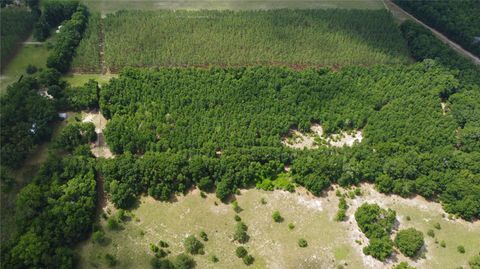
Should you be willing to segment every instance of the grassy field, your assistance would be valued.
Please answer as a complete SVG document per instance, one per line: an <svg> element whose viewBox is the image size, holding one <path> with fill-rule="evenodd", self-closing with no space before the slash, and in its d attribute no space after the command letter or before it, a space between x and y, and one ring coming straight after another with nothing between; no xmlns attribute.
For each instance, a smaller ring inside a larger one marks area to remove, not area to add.
<svg viewBox="0 0 480 269"><path fill-rule="evenodd" d="M365 244L361 246L355 243L357 227L351 220L354 209L347 210L349 221L337 223L333 220L337 209L338 199L332 190L326 197L315 198L302 191L295 193L277 191L269 192L252 189L243 192L237 198L238 204L243 210L238 214L249 227L250 240L245 246L255 259L255 263L249 268L336 268L340 263L346 268L391 268L395 262L379 263L362 254L361 249ZM247 268L234 254L237 244L231 241L235 222L233 218L235 214L231 205L223 204L211 195L201 199L199 192L196 190L174 202L158 202L149 197L142 198L138 207L132 211L134 217L123 224L123 229L119 231L110 231L105 226L105 220L102 224L110 243L104 247L89 241L78 247L78 252L81 257L80 268L108 268L103 257L107 253L115 255L119 261L117 268L149 268L149 262L153 254L148 247L151 242L157 244L161 239L168 242L173 255L183 252L182 241L187 235L193 234L197 235L202 229L209 235L209 241L205 243L205 254L194 256L198 268ZM434 239L427 237L426 259L408 262L420 268L454 268L460 265L465 265L467 260L478 251L474 235L480 233L480 223L469 223L462 221L451 221L441 217L441 205L429 203L423 200L412 201L394 196L386 196L372 190L370 186L362 187L365 195L354 199L347 199L348 204L354 208L356 204L366 201L380 203L397 211L400 228L413 226L425 233L437 222L441 223L442 230L435 230L438 241L445 240L447 245L445 249L434 243ZM270 216L274 210L279 210L284 219L283 223L275 223ZM300 238L305 238L308 242L308 248L299 248L296 241ZM467 251L464 255L457 252L456 246L463 244ZM219 262L214 264L209 259L212 254L219 258ZM401 255L396 255L396 260L401 261L407 259ZM295 227L292 231L288 229L288 223L294 223ZM260 201L261 197L268 201L264 206ZM405 220L407 215L411 217L410 221Z"/></svg>
<svg viewBox="0 0 480 269"><path fill-rule="evenodd" d="M21 75L25 74L26 67L31 64L39 68L45 68L46 62L48 55L48 50L44 44L25 44L19 51L17 55L6 67L4 71L1 75L1 83L0 92L4 92L8 85L18 80Z"/></svg>
<svg viewBox="0 0 480 269"><path fill-rule="evenodd" d="M314 8L336 8L369 9L383 9L384 7L381 0L302 0L298 1L288 0L202 0L143 0L139 1L121 0L82 0L83 3L88 6L90 10L104 13L110 13L124 9L148 10L157 9L168 9L175 10L179 9L198 10L206 9L229 10L247 10L268 9L291 8L313 9Z"/></svg>
<svg viewBox="0 0 480 269"><path fill-rule="evenodd" d="M388 11L341 10L276 10L272 11L243 11L239 12L223 11L128 11L108 15L104 21L105 35L105 55L106 65L114 72L126 66L201 66L218 65L222 66L279 65L301 68L312 66L362 65L408 63L410 60L402 36Z"/></svg>

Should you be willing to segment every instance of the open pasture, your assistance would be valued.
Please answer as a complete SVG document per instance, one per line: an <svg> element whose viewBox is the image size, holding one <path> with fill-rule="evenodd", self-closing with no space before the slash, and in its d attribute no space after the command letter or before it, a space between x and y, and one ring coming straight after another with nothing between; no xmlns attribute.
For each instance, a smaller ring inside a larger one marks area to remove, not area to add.
<svg viewBox="0 0 480 269"><path fill-rule="evenodd" d="M170 66L178 67L193 66L242 66L265 65L289 66L301 69L311 66L336 66L411 63L403 38L390 13L383 10L283 10L257 11L125 11L107 15L103 22L104 36L105 66L113 72L118 71L127 66L141 67ZM98 70L97 60L88 60L98 54L93 49L84 54L81 47L92 48L99 45L97 38L87 38L80 46L74 63L85 63L82 68L88 70ZM91 22L90 27L99 27ZM86 30L91 33L96 30Z"/></svg>
<svg viewBox="0 0 480 269"><path fill-rule="evenodd" d="M90 240L77 248L81 258L80 268L108 268L103 257L108 253L114 255L118 260L117 268L149 268L153 253L149 248L150 243L158 244L160 240L168 242L173 256L184 251L182 240L188 235L198 235L201 230L205 231L210 239L205 243L205 255L194 255L198 268L336 268L339 264L346 268L390 268L399 261L406 261L420 269L439 268L454 268L460 265L466 265L466 261L475 254L476 242L473 235L480 233L480 223L469 223L459 220L449 220L442 216L443 211L438 204L428 202L420 198L406 199L396 196L386 196L375 191L370 184L361 185L363 195L346 200L350 208L347 212L348 220L344 222L334 221L338 200L333 190L323 197L314 197L301 188L295 193L280 191L268 192L254 189L244 190L236 198L242 211L238 214L247 225L250 240L244 245L256 260L252 266L246 267L241 260L235 256L235 248L239 245L232 240L235 223L235 213L230 204L224 204L211 194L202 199L197 189L184 196L177 196L173 202L160 202L148 197L141 198L138 208L131 211L132 218L122 224L123 228L117 231L108 230L104 220L100 223L109 243L101 245ZM396 258L382 263L362 254L360 249L367 243L360 238L358 228L352 220L356 207L363 202L379 203L383 206L396 210L400 228L415 227L425 234L438 222L443 229L436 231L436 238L426 237L426 258L414 261L396 253ZM277 209L284 219L282 223L275 223L270 216ZM297 244L298 238L306 238L309 247L300 248ZM462 243L468 251L464 254L458 253L455 248ZM434 239L445 240L446 248L442 248ZM215 264L209 259L213 254L220 260ZM109 204L104 210L115 214L114 209ZM288 223L293 223L296 227L289 230ZM360 246L355 240L363 241ZM262 197L267 203L261 203ZM408 215L412 220L406 221Z"/></svg>

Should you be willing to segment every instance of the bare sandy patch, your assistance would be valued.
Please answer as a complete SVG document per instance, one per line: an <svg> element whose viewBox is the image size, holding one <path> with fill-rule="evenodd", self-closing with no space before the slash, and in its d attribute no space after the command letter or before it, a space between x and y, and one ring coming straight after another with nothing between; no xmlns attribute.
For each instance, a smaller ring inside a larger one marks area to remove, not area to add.
<svg viewBox="0 0 480 269"><path fill-rule="evenodd" d="M324 131L321 125L317 124L313 124L310 128L311 132L305 134L299 131L294 129L290 130L288 136L283 139L282 142L285 146L298 149L314 149L319 147L319 144L324 144L330 147L342 147L346 146L350 147L357 143L361 143L363 139L363 134L361 130L357 130L354 132L343 132L336 134L332 134L325 137Z"/></svg>
<svg viewBox="0 0 480 269"><path fill-rule="evenodd" d="M103 115L97 110L93 110L86 113L82 113L83 118L81 122L92 122L95 126L95 131L97 135L97 140L91 146L91 150L92 154L96 157L110 158L114 158L113 154L106 143L105 138L103 132L104 128L106 127L107 121Z"/></svg>

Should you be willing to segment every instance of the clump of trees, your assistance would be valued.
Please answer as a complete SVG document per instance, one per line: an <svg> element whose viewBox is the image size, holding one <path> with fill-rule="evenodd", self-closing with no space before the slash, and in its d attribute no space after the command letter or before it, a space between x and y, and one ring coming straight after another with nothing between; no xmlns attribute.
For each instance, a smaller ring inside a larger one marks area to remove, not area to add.
<svg viewBox="0 0 480 269"><path fill-rule="evenodd" d="M355 213L355 218L359 227L361 230L369 240L369 246L364 247L363 251L366 255L370 255L377 259L384 261L392 254L393 248L393 243L390 238L390 234L396 218L396 212L390 209L386 210L375 204L364 203L359 207Z"/></svg>
<svg viewBox="0 0 480 269"><path fill-rule="evenodd" d="M90 143L95 141L97 137L94 124L89 122L90 123L73 123L68 125L63 129L55 140L55 144L57 148L61 148L68 151L72 151L80 145Z"/></svg>
<svg viewBox="0 0 480 269"><path fill-rule="evenodd" d="M24 187L17 196L16 207L17 234L8 242L2 242L2 268L74 268L74 255L72 249L78 242L86 238L90 232L94 220L96 199L95 162L91 155L76 154L60 157L58 153L53 153L49 157L31 183Z"/></svg>
<svg viewBox="0 0 480 269"><path fill-rule="evenodd" d="M335 218L338 221L342 221L346 220L346 211L348 208L345 197L343 195L339 200L339 208Z"/></svg>
<svg viewBox="0 0 480 269"><path fill-rule="evenodd" d="M394 241L396 246L400 251L400 252L409 257L414 257L420 250L424 244L424 238L423 233L413 228L409 228L404 230L400 230L397 234Z"/></svg>
<svg viewBox="0 0 480 269"><path fill-rule="evenodd" d="M67 108L77 111L98 108L98 103L99 87L98 83L94 80L90 80L82 86L78 87L68 87L64 90L64 94L65 104Z"/></svg>

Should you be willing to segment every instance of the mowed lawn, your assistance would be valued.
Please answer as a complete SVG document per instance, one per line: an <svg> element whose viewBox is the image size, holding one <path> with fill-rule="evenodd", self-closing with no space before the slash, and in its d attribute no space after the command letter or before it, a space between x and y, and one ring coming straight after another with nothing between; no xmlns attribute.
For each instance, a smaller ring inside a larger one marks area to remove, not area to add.
<svg viewBox="0 0 480 269"><path fill-rule="evenodd" d="M115 12L119 10L128 9L142 10L163 9L177 10L181 9L194 10L203 10L207 9L214 10L247 10L270 9L288 8L297 9L325 9L329 8L362 9L383 9L384 7L382 0L292 0L143 0L139 1L123 0L81 0L92 11L100 12L104 14Z"/></svg>
<svg viewBox="0 0 480 269"><path fill-rule="evenodd" d="M128 66L140 67L144 66L151 67L163 66L174 67L197 66L245 66L266 65L287 66L301 69L306 67L387 64L399 64L411 62L404 40L390 13L384 10L289 10L254 11L124 11L107 15L103 21L105 37L105 57L106 67L114 73ZM76 56L87 58L97 54L89 49L95 45L84 44L82 52ZM86 64L81 67L86 70L95 70L99 67ZM74 62L91 63L99 62L76 58ZM97 42L93 39L88 39L83 42ZM96 23L88 27L99 27Z"/></svg>
<svg viewBox="0 0 480 269"><path fill-rule="evenodd" d="M185 196L179 196L174 202L160 202L148 197L141 198L139 206L132 211L132 218L122 224L122 230L114 231L106 229L106 221L102 220L101 225L106 233L109 243L104 246L92 243L91 239L81 244L77 250L80 257L80 268L108 268L104 257L108 253L115 256L118 260L117 268L150 268L150 261L154 254L149 248L150 243L158 244L161 239L170 244L171 257L184 251L182 242L185 237L192 234L197 236L201 230L205 231L210 239L205 243L205 255L194 255L198 268L336 268L339 264L347 268L391 268L396 262L381 263L361 254L365 243L354 232L359 230L352 221L354 212L350 208L347 212L349 219L344 222L333 221L338 207L338 200L334 191L330 191L327 196L318 198L307 194L301 189L296 194L280 191L268 192L252 189L243 191L236 199L242 211L238 214L248 226L249 242L244 245L255 260L253 266L247 267L235 255L235 249L239 244L233 241L234 221L235 212L230 204L223 204L211 194L203 199L197 189ZM478 252L478 242L474 239L480 232L480 223L470 223L459 220L452 221L445 218L437 211L442 209L439 204L432 204L434 208L429 208L429 202L415 202L395 196L387 196L362 187L362 191L365 195L353 199L347 198L347 202L353 209L357 203L374 202L397 211L400 228L414 227L426 233L428 229L435 229L437 241L445 240L447 245L444 249L431 238L426 236L426 258L415 261L396 253L398 261L407 261L418 268L454 268L461 265L465 266L468 259ZM285 220L280 223L275 223L270 215L277 209ZM297 244L298 238L306 238L309 247L300 248ZM464 255L457 252L456 246L463 244L467 251ZM219 262L214 264L210 259L211 255L217 255ZM437 230L432 226L438 221L441 225L441 230ZM287 228L290 222L296 226L292 231ZM261 203L261 198L265 198L266 204ZM109 205L111 214L116 213ZM362 246L354 241L360 239ZM411 220L407 221L405 216L410 216Z"/></svg>

